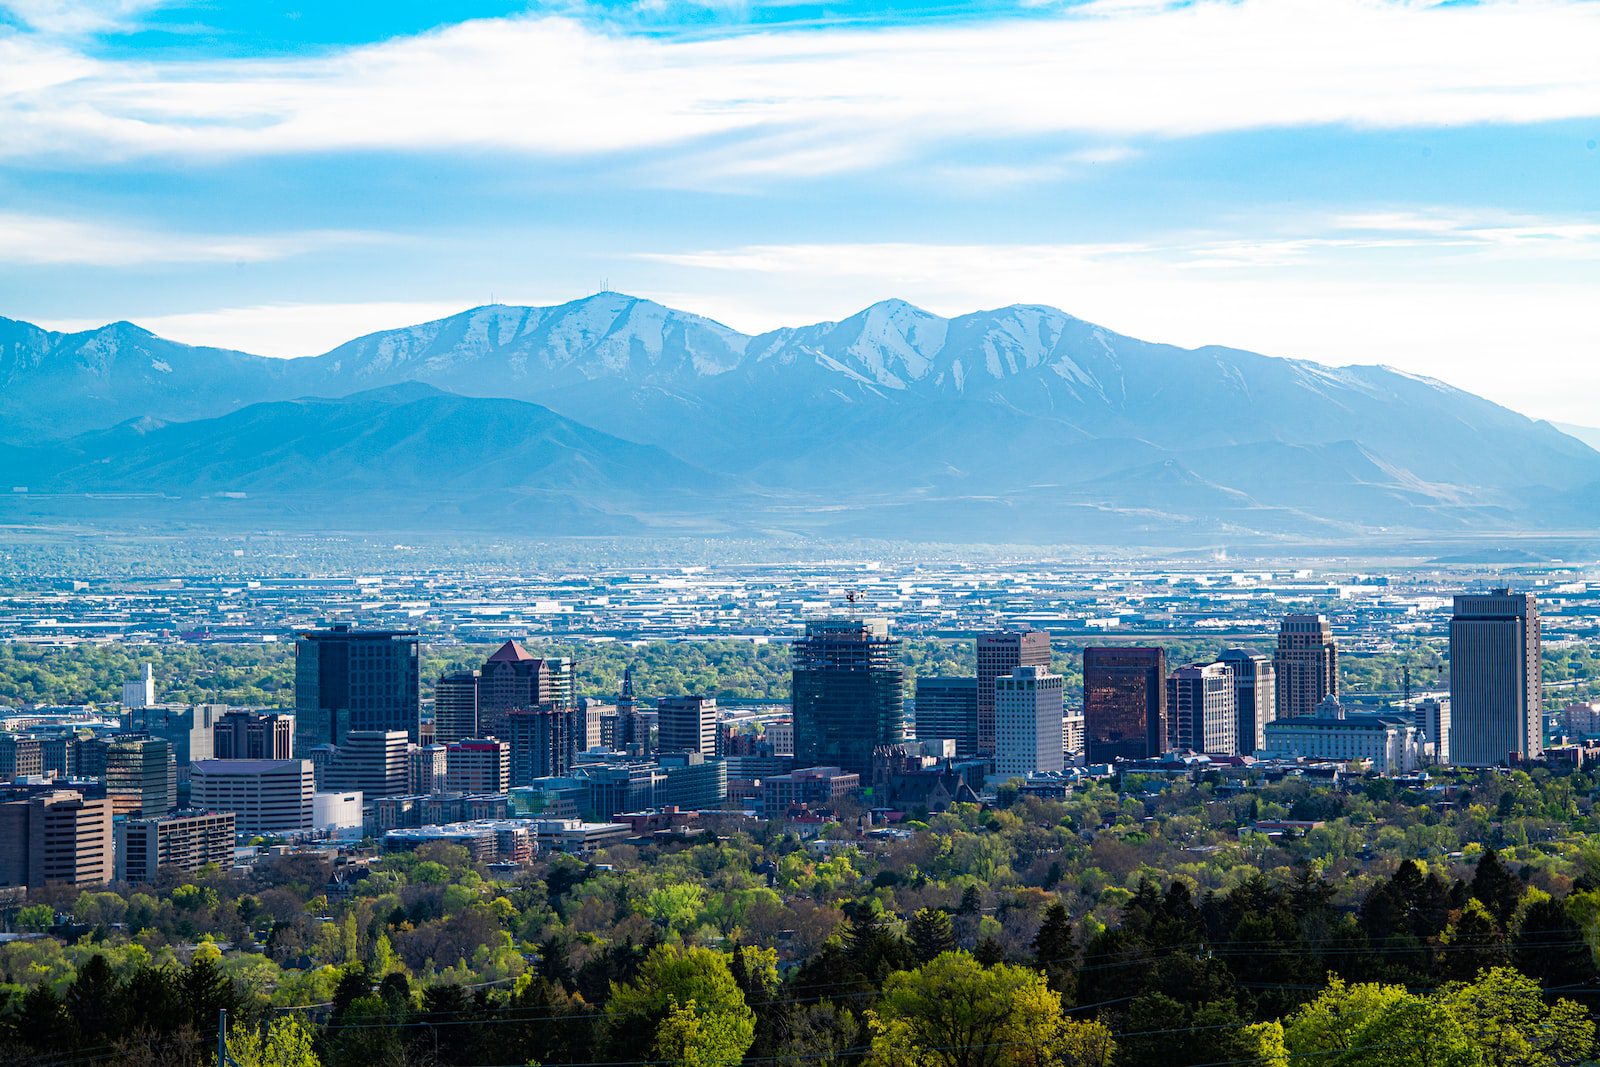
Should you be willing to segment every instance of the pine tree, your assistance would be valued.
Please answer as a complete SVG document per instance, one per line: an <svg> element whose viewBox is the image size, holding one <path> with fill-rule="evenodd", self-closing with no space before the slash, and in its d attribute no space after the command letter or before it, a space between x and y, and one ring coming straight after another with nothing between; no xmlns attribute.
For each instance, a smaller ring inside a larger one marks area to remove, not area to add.
<svg viewBox="0 0 1600 1067"><path fill-rule="evenodd" d="M944 952L956 949L956 936L952 919L944 910L932 908L922 908L915 913L907 926L907 935L918 963L928 963Z"/></svg>
<svg viewBox="0 0 1600 1067"><path fill-rule="evenodd" d="M1032 944L1036 966L1044 973L1051 988L1070 1000L1075 990L1075 965L1078 952L1072 924L1065 907L1058 902L1050 905Z"/></svg>

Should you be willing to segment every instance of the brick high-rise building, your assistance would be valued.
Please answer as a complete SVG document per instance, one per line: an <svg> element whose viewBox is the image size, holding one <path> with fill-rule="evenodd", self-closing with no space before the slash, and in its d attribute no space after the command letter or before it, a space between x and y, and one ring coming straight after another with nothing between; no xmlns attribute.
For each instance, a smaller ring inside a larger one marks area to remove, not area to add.
<svg viewBox="0 0 1600 1067"><path fill-rule="evenodd" d="M0 887L23 887L38 889L53 886L84 886L111 882L115 872L112 804L109 798L91 799L76 790L59 790L0 802Z"/></svg>
<svg viewBox="0 0 1600 1067"><path fill-rule="evenodd" d="M120 878L134 884L152 883L162 869L192 872L211 862L226 870L232 864L235 836L235 815L231 812L180 811L172 814L150 819L130 819L122 830L118 863Z"/></svg>
<svg viewBox="0 0 1600 1067"><path fill-rule="evenodd" d="M1168 736L1164 650L1151 647L1095 647L1084 649L1084 719L1086 763L1107 763L1117 759L1147 759L1164 752Z"/></svg>
<svg viewBox="0 0 1600 1067"><path fill-rule="evenodd" d="M995 679L1008 676L1018 666L1036 666L1048 670L1051 664L1049 633L1037 630L997 630L978 634L976 640L977 678L977 724L976 753L985 757L995 753Z"/></svg>
<svg viewBox="0 0 1600 1067"><path fill-rule="evenodd" d="M510 787L511 763L511 745L496 739L467 739L451 743L446 750L446 787L448 791L472 794L489 794L506 792Z"/></svg>
<svg viewBox="0 0 1600 1067"><path fill-rule="evenodd" d="M569 710L576 704L573 661L561 657L535 658L517 641L507 641L491 655L479 672L478 697L479 736L505 737L505 716L512 711L547 705Z"/></svg>
<svg viewBox="0 0 1600 1067"><path fill-rule="evenodd" d="M1542 626L1536 596L1503 588L1488 593L1456 595L1449 636L1450 670L1449 754L1454 765L1488 767L1541 756L1544 749L1542 710Z"/></svg>
<svg viewBox="0 0 1600 1067"><path fill-rule="evenodd" d="M1338 693L1339 683L1336 645L1330 624L1323 616L1315 614L1289 614L1282 620L1274 658L1277 718L1312 716L1324 698Z"/></svg>

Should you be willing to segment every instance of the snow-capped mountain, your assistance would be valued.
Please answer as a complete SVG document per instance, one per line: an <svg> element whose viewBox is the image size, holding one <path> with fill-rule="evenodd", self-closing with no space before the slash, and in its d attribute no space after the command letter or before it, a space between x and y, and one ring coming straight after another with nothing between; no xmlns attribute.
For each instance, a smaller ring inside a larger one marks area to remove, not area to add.
<svg viewBox="0 0 1600 1067"><path fill-rule="evenodd" d="M1551 427L1436 381L1374 366L1332 367L1217 347L1190 350L1133 339L1046 306L1019 305L946 318L893 299L844 319L747 336L703 317L614 292L553 307L486 306L425 324L363 336L318 357L285 361L179 345L124 323L66 335L0 319L0 440L26 444L146 416L174 421L226 414L252 402L340 395L416 381L469 397L533 401L597 431L664 450L700 470L765 488L778 511L750 521L782 526L785 509L843 508L840 529L858 522L903 536L1033 526L1041 537L1059 527L1241 529L1337 538L1372 529L1505 529L1598 519L1574 501L1600 500L1600 453ZM708 493L708 514L727 504Z"/></svg>

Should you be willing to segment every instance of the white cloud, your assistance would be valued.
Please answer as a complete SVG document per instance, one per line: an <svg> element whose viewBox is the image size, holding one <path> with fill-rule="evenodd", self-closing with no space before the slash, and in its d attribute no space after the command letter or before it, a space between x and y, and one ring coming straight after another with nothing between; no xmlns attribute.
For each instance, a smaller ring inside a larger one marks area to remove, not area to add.
<svg viewBox="0 0 1600 1067"><path fill-rule="evenodd" d="M82 265L102 267L121 267L165 263L257 262L280 259L339 245L387 240L381 235L340 231L313 231L254 236L182 234L158 231L109 222L98 222L0 211L0 264L51 265Z"/></svg>
<svg viewBox="0 0 1600 1067"><path fill-rule="evenodd" d="M373 302L269 304L140 317L137 324L164 337L189 344L232 349L276 357L295 357L319 354L356 337L376 331L407 326L457 313L468 306L467 302ZM48 329L74 331L96 328L103 322L71 319L48 319L38 324Z"/></svg>
<svg viewBox="0 0 1600 1067"><path fill-rule="evenodd" d="M21 22L39 31L55 34L81 34L129 27L138 15L163 5L166 0L0 0L0 11L8 12Z"/></svg>
<svg viewBox="0 0 1600 1067"><path fill-rule="evenodd" d="M597 154L714 143L718 151L698 162L711 176L806 175L882 164L951 141L1061 134L1099 140L1325 124L1384 127L1536 122L1600 114L1600 5L1572 0L1505 0L1437 8L1394 0L1204 0L1191 6L1072 9L1034 18L925 26L753 33L710 39L625 37L562 16L477 21L410 38L291 60L101 62L72 81L0 92L0 155L229 155L356 149L442 150L490 148L549 154Z"/></svg>

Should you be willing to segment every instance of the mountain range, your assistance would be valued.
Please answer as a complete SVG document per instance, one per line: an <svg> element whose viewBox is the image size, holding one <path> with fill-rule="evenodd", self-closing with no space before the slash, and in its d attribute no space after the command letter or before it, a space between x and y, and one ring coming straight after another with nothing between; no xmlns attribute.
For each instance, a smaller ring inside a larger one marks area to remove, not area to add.
<svg viewBox="0 0 1600 1067"><path fill-rule="evenodd" d="M150 512L221 523L592 533L674 530L876 535L925 540L1188 545L1249 539L1359 541L1367 537L1575 529L1600 519L1600 453L1558 429L1437 381L1377 366L1332 367L1214 346L1191 350L1129 338L1047 306L1019 305L947 319L889 300L843 320L747 336L706 318L614 292L550 308L487 306L421 325L359 337L322 355L289 361L179 344L124 322L68 334L0 318L0 480L30 490L0 500L0 521L96 516L119 494L151 494Z"/></svg>

